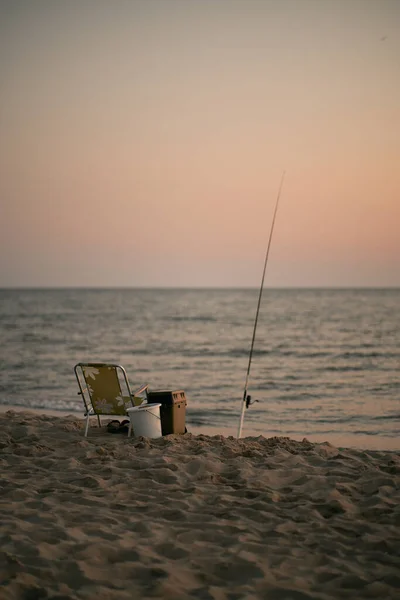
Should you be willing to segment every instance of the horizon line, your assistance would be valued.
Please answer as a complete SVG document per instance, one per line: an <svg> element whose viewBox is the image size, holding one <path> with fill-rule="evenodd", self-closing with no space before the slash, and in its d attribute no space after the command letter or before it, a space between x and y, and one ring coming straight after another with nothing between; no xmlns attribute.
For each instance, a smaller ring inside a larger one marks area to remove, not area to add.
<svg viewBox="0 0 400 600"><path fill-rule="evenodd" d="M16 285L18 286L0 286L0 291L7 290L259 290L259 286L170 286L157 285L143 286L128 286L124 285L108 286L103 286L99 285L89 286L72 285L48 286ZM264 286L264 289L277 290L396 290L400 289L400 285L364 285L359 286L337 285L327 286L309 285L303 286Z"/></svg>

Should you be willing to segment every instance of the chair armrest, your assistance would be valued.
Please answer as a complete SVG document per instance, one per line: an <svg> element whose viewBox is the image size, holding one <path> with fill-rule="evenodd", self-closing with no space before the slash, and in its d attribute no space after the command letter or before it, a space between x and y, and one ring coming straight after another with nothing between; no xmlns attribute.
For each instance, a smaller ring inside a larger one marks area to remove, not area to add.
<svg viewBox="0 0 400 600"><path fill-rule="evenodd" d="M149 388L149 384L143 384L142 386L133 392L132 393L132 397L136 396L140 394Z"/></svg>

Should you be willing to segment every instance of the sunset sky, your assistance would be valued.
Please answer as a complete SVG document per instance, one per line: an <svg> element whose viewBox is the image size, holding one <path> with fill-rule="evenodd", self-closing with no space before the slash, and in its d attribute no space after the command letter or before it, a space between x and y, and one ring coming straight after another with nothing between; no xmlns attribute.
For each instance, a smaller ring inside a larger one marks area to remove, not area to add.
<svg viewBox="0 0 400 600"><path fill-rule="evenodd" d="M286 172L265 281L266 287L400 286L400 0L0 0L0 287L17 286L259 286L276 197L282 172Z"/></svg>

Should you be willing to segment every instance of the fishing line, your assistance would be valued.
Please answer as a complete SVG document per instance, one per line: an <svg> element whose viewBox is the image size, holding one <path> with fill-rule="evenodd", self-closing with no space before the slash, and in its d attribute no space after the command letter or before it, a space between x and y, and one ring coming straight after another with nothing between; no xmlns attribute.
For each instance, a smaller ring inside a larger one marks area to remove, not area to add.
<svg viewBox="0 0 400 600"><path fill-rule="evenodd" d="M249 359L244 389L240 419L237 438L241 438L245 409L251 405L251 398L247 393L251 364L255 340L256 331L264 283L266 268L268 260L274 227L282 188L285 175L285 171L283 171L276 201L270 232L266 253L260 289L254 325L250 351L249 355Z"/></svg>

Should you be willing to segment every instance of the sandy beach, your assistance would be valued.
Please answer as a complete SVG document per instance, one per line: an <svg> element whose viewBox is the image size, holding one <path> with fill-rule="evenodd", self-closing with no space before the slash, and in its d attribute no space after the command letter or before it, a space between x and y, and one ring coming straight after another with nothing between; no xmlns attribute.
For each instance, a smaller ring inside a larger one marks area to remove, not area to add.
<svg viewBox="0 0 400 600"><path fill-rule="evenodd" d="M400 587L400 453L335 449L332 445L294 441L287 438L235 438L189 434L167 436L161 439L129 438L124 434L111 434L104 428L91 428L88 439L83 437L83 421L75 416L57 416L16 411L1 412L1 538L0 565L1 599L102 599L189 598L205 600L341 598L398 598Z"/></svg>

